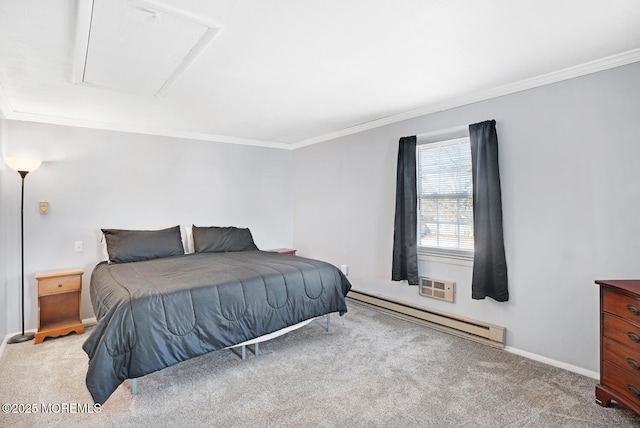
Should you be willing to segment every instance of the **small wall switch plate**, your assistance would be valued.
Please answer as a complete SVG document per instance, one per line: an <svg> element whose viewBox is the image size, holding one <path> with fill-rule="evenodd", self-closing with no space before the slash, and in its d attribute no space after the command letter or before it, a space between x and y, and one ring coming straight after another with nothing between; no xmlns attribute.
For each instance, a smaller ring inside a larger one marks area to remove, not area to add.
<svg viewBox="0 0 640 428"><path fill-rule="evenodd" d="M75 252L83 252L83 241L75 241L74 244L74 248Z"/></svg>
<svg viewBox="0 0 640 428"><path fill-rule="evenodd" d="M340 268L342 272L345 276L348 276L349 272L349 266L345 264L342 264Z"/></svg>
<svg viewBox="0 0 640 428"><path fill-rule="evenodd" d="M39 213L42 214L48 214L49 208L49 203L45 201L41 202L39 202Z"/></svg>

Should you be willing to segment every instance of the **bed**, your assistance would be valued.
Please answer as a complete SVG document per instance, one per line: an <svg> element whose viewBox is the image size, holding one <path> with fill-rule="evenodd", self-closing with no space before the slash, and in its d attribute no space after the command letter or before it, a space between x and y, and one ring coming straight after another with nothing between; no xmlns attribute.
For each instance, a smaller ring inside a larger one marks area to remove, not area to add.
<svg viewBox="0 0 640 428"><path fill-rule="evenodd" d="M299 324L304 321L336 312L342 315L347 311L345 297L351 286L340 270L328 263L307 258L258 250L249 234L239 239L238 228L197 228L193 226L195 253L184 254L179 227L157 231L128 231L105 229L109 258L95 267L91 275L90 292L97 323L83 347L90 359L85 383L95 403L103 404L125 379L135 379L205 353L236 346ZM233 238L219 242L231 230Z"/></svg>

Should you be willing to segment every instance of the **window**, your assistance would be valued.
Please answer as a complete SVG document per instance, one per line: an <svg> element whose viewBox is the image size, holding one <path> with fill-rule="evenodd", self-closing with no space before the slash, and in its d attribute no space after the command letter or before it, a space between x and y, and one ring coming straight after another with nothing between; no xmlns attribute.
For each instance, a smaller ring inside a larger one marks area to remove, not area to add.
<svg viewBox="0 0 640 428"><path fill-rule="evenodd" d="M470 256L474 249L473 226L473 198L471 154L469 137L467 136L436 141L432 141L418 139L417 154L418 192L418 248L423 251L449 255Z"/></svg>

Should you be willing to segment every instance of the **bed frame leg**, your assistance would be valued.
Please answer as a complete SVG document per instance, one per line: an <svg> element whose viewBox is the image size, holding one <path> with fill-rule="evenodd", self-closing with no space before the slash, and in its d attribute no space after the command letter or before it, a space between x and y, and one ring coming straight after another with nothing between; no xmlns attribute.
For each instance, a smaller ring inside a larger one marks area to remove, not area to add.
<svg viewBox="0 0 640 428"><path fill-rule="evenodd" d="M253 349L252 351L255 356L259 356L259 342L257 342L253 345ZM249 349L251 349L250 347Z"/></svg>
<svg viewBox="0 0 640 428"><path fill-rule="evenodd" d="M137 395L137 379L129 379L130 384L131 388L131 394L133 395Z"/></svg>
<svg viewBox="0 0 640 428"><path fill-rule="evenodd" d="M255 356L259 356L260 351L259 348L259 342L255 342L257 343L253 343L253 350L250 345L244 345L239 346L230 348L233 352L240 356L243 361L246 360L246 350L247 346L248 346L250 351L252 351ZM326 330L329 334L331 331L331 322L330 313L328 313L323 316L326 318ZM240 349L240 351L237 350Z"/></svg>
<svg viewBox="0 0 640 428"><path fill-rule="evenodd" d="M259 356L259 343L255 343L252 350L251 345L243 345L235 347L229 348L230 350L240 357L243 361L246 360L247 356L247 346L251 352L252 351L255 356Z"/></svg>
<svg viewBox="0 0 640 428"><path fill-rule="evenodd" d="M246 345L240 345L242 346L237 347L233 347L229 349L237 355L240 356L242 361L246 360ZM238 351L238 349L239 347L240 351Z"/></svg>

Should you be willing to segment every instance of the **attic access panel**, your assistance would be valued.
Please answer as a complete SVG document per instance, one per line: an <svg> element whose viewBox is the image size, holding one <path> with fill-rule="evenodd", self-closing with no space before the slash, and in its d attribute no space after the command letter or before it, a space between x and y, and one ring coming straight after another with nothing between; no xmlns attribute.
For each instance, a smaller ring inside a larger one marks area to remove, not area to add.
<svg viewBox="0 0 640 428"><path fill-rule="evenodd" d="M222 28L214 24L207 23L185 11L165 6L160 3L148 0L94 0L86 45L86 54L81 82L120 91L146 96L163 96L197 58Z"/></svg>

